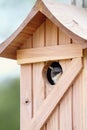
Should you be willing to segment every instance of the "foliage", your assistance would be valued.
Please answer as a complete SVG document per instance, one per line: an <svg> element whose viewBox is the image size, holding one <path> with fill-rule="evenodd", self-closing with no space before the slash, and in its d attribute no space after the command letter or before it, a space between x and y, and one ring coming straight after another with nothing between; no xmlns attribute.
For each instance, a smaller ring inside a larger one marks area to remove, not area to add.
<svg viewBox="0 0 87 130"><path fill-rule="evenodd" d="M7 79L4 83L0 84L0 130L19 130L20 128L20 122L19 124L20 120L20 113L19 115L20 111L20 100L19 102L20 98L20 94L19 90L20 92L19 88L20 84L19 86L19 79L16 79L10 82L9 80L9 83ZM4 86L1 86L2 85Z"/></svg>

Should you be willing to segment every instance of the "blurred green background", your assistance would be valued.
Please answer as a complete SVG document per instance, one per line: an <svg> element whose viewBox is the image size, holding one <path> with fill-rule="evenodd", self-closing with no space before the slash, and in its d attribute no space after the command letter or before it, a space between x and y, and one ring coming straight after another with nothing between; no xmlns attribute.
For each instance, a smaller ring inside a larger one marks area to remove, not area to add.
<svg viewBox="0 0 87 130"><path fill-rule="evenodd" d="M20 107L19 102L20 96L19 92L20 94L19 89L19 78L17 78L13 80L8 79L10 80L5 80L4 83L0 84L0 130L19 130L20 128L20 124L19 126L20 122L20 118L19 120L20 114Z"/></svg>
<svg viewBox="0 0 87 130"><path fill-rule="evenodd" d="M15 61L8 60L6 59L0 58L0 130L19 130L20 128L20 87L19 70L20 72L19 67ZM36 0L16 0L0 0L0 43L2 42L14 32L17 28L23 21L28 14L34 4ZM69 0L55 0L57 1L66 2L64 3L68 3L71 1Z"/></svg>

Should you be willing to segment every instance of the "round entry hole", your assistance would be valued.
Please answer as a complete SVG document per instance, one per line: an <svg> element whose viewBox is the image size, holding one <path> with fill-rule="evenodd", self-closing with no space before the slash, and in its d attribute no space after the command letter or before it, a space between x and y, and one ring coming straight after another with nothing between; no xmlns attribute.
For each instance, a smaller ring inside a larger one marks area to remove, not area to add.
<svg viewBox="0 0 87 130"><path fill-rule="evenodd" d="M45 79L46 80L48 80L46 81L52 85L55 85L63 72L62 68L59 62L53 61L55 62L48 62L45 67L44 66L43 72Z"/></svg>

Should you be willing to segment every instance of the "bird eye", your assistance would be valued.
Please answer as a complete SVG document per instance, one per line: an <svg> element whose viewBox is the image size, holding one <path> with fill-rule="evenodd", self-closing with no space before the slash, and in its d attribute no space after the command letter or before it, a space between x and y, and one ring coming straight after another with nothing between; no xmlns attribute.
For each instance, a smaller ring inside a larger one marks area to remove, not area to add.
<svg viewBox="0 0 87 130"><path fill-rule="evenodd" d="M63 72L62 68L60 64L61 63L54 61L56 62L51 62L47 64L49 65L46 65L45 70L45 77L46 75L45 79L47 79L48 83L52 84L50 85L55 85Z"/></svg>

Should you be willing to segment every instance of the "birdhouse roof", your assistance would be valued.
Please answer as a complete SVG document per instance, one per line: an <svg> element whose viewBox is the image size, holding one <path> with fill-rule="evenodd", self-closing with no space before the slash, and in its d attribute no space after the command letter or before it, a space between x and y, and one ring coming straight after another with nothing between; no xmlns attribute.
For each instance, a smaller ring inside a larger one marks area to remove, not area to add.
<svg viewBox="0 0 87 130"><path fill-rule="evenodd" d="M0 45L0 56L3 57L14 59L16 59L16 50L18 50L19 49L21 45L23 45L27 38L28 39L35 31L46 19L47 18L51 20L54 24L60 28L74 40L82 44L83 48L87 48L87 13L87 9L82 8L78 8L74 6L70 5L62 4L54 1L48 0L37 0L37 2L36 3L27 17L17 30L5 41Z"/></svg>

